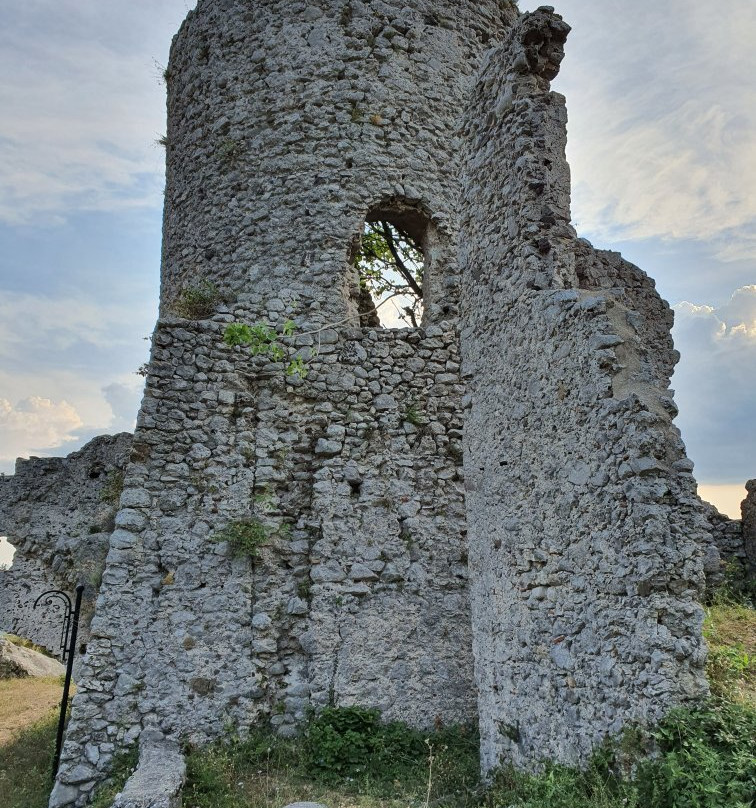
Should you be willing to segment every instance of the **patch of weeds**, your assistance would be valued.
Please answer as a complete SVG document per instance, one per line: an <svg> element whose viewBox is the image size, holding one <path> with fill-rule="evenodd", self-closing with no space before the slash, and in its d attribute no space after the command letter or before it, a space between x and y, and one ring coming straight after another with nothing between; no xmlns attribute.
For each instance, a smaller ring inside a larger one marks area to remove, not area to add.
<svg viewBox="0 0 756 808"><path fill-rule="evenodd" d="M479 780L478 735L472 728L452 727L431 732L414 729L401 722L382 723L379 710L356 707L325 708L308 726L304 740L304 758L307 769L314 776L325 781L352 781L363 786L368 783L373 791L388 796L397 791L397 783L402 783L403 794L424 794L429 788L436 797L443 796L445 802L454 794L470 793L477 785ZM428 770L432 757L433 771Z"/></svg>
<svg viewBox="0 0 756 808"><path fill-rule="evenodd" d="M254 518L230 522L226 527L214 534L213 539L219 542L228 542L233 557L248 556L254 560L259 558L260 548L269 540L269 531L259 519Z"/></svg>
<svg viewBox="0 0 756 808"><path fill-rule="evenodd" d="M704 626L704 636L709 647L706 672L713 695L746 704L756 705L756 611L740 602L729 600L720 594L716 598L716 602L707 608Z"/></svg>
<svg viewBox="0 0 756 808"><path fill-rule="evenodd" d="M645 745L634 737L628 744L606 745L597 751L583 770L547 763L543 772L533 775L508 767L497 772L493 785L486 798L487 805L520 808L638 808L749 808L756 770L751 752L752 740L756 731L756 712L752 709L719 701L713 701L699 709L681 708L673 710L653 729L645 733L655 744L657 757L638 760ZM636 753L635 776L631 779L620 776L620 754Z"/></svg>
<svg viewBox="0 0 756 808"><path fill-rule="evenodd" d="M303 600L309 601L311 596L311 587L312 585L310 580L298 582L296 589L298 597Z"/></svg>
<svg viewBox="0 0 756 808"><path fill-rule="evenodd" d="M118 505L124 486L124 470L116 469L108 473L105 483L100 492L100 500L114 507Z"/></svg>
<svg viewBox="0 0 756 808"><path fill-rule="evenodd" d="M115 755L111 764L108 779L96 788L90 808L110 808L116 796L123 788L126 782L138 765L138 747L135 745L127 749L120 751Z"/></svg>
<svg viewBox="0 0 756 808"><path fill-rule="evenodd" d="M213 541L228 542L232 557L239 557L248 556L254 561L260 559L260 548L274 538L285 539L290 538L290 526L284 523L275 528L265 525L260 519L254 517L247 519L232 521L213 535Z"/></svg>
<svg viewBox="0 0 756 808"><path fill-rule="evenodd" d="M221 299L220 292L214 284L206 280L202 280L196 284L183 289L177 300L173 305L173 309L177 315L186 319L202 319L211 316Z"/></svg>
<svg viewBox="0 0 756 808"><path fill-rule="evenodd" d="M216 151L216 155L219 161L225 165L232 165L238 160L242 153L242 146L240 142L231 138L228 138L220 143Z"/></svg>
<svg viewBox="0 0 756 808"><path fill-rule="evenodd" d="M756 578L749 576L747 566L734 558L725 566L723 583L712 596L712 604L740 604L753 609L756 604Z"/></svg>
<svg viewBox="0 0 756 808"><path fill-rule="evenodd" d="M285 362L285 372L287 376L296 376L303 380L307 375L308 371L307 364L301 355L290 356L289 346L281 342L281 338L290 337L295 333L296 325L293 320L288 319L283 324L279 332L265 321L250 325L243 323L233 323L228 325L224 332L223 339L224 343L232 347L237 346L248 346L253 356L265 356L274 362Z"/></svg>
<svg viewBox="0 0 756 808"><path fill-rule="evenodd" d="M170 144L169 140L167 135L161 135L156 139L155 143L160 146L164 148L168 148Z"/></svg>
<svg viewBox="0 0 756 808"><path fill-rule="evenodd" d="M0 795L3 808L47 808L51 784L51 770L55 747L55 740L58 716L56 708L47 718L21 731L8 743L0 747Z"/></svg>
<svg viewBox="0 0 756 808"><path fill-rule="evenodd" d="M404 410L403 417L405 421L416 427L423 427L426 423L426 419L424 415L419 409L417 404L413 399L407 402Z"/></svg>
<svg viewBox="0 0 756 808"><path fill-rule="evenodd" d="M640 805L658 808L692 808L699 806L710 808L746 808L752 804L756 781L756 763L753 756L753 740L756 735L756 711L751 707L716 700L699 709L677 709L670 712L652 733L660 752L658 759L641 762L636 778Z"/></svg>

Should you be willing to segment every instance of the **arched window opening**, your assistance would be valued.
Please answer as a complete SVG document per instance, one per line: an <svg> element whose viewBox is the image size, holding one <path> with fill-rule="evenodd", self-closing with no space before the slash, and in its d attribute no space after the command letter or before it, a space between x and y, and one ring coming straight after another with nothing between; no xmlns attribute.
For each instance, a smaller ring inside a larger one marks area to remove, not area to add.
<svg viewBox="0 0 756 808"><path fill-rule="evenodd" d="M427 265L425 254L425 245L428 228L428 218L418 209L394 205L373 209L367 215L363 230L352 249L351 263L355 269L359 288L356 296L360 323L364 327L416 327L420 325L423 315Z"/></svg>

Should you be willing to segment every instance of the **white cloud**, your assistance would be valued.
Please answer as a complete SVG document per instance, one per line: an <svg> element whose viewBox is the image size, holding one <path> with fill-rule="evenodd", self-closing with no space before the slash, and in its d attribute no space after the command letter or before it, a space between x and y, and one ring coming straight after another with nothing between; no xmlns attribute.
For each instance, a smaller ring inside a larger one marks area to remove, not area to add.
<svg viewBox="0 0 756 808"><path fill-rule="evenodd" d="M700 0L635 0L630 14L625 0L605 0L601 3L564 0L559 9L573 28L557 87L567 95L570 116L568 150L574 180L573 211L580 231L601 241L653 238L713 240L722 260L756 256L756 195L752 192L756 172L756 86L753 82L753 41L756 36L756 5L750 0L729 0L726 14L712 13L711 5Z"/></svg>
<svg viewBox="0 0 756 808"><path fill-rule="evenodd" d="M7 463L19 456L28 456L43 447L55 448L73 438L75 432L83 423L79 413L66 401L55 402L49 399L33 396L19 402L14 406L6 399L0 398L0 434L2 438L0 452L0 461Z"/></svg>
<svg viewBox="0 0 756 808"><path fill-rule="evenodd" d="M111 409L113 416L108 426L110 431L133 431L141 402L143 387L142 383L133 382L126 384L115 382L102 388L103 395Z"/></svg>
<svg viewBox="0 0 756 808"><path fill-rule="evenodd" d="M680 413L678 421L690 455L696 463L698 479L709 484L734 484L756 476L756 432L753 428L754 406L756 393L756 284L738 288L727 303L719 307L682 302L675 306L676 320L673 335L682 357L673 380Z"/></svg>
<svg viewBox="0 0 756 808"><path fill-rule="evenodd" d="M0 401L0 471L12 472L14 458L31 454L66 454L97 434L133 430L144 381L134 373L146 357L147 343L135 336L139 317L117 301L101 302L84 296L53 299L27 293L5 293L0 300ZM27 402L48 402L33 407ZM21 404L13 407L10 402L21 400Z"/></svg>

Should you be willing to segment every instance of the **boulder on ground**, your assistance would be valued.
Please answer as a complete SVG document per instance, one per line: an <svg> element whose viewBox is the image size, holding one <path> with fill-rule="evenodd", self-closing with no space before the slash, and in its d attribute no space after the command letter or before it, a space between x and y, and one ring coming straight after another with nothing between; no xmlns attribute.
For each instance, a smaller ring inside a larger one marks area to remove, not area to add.
<svg viewBox="0 0 756 808"><path fill-rule="evenodd" d="M0 678L11 678L31 676L38 677L46 677L61 676L65 674L65 668L60 662L56 660L29 648L16 645L0 636Z"/></svg>

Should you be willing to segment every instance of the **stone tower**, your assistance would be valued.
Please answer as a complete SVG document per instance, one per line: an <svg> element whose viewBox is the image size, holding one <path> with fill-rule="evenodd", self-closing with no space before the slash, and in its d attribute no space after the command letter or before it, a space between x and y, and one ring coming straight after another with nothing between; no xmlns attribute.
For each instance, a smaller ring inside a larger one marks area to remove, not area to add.
<svg viewBox="0 0 756 808"><path fill-rule="evenodd" d="M509 758L526 765L545 755L577 762L608 732L703 693L700 592L703 521L679 435L672 425L670 312L642 271L577 239L569 223L569 174L564 158L565 105L548 88L561 60L568 27L548 8L521 17L507 0L264 0L200 0L174 41L168 73L167 173L161 303L143 401L52 806L82 806L119 747L140 743L140 768L180 769L179 741L205 742L264 720L292 735L310 706L362 704L418 726L481 719L484 769ZM423 245L425 310L422 328L362 327L353 248L366 220L392 220ZM224 330L236 322L262 328L279 352L257 354L224 343ZM256 547L237 555L229 538L243 533ZM305 362L307 373L286 374L291 357Z"/></svg>
<svg viewBox="0 0 756 808"><path fill-rule="evenodd" d="M462 471L462 396L457 323L460 279L456 257L462 157L461 122L483 51L502 38L518 15L506 0L256 2L200 0L173 42L168 72L167 167L161 305L143 401L78 695L51 805L81 805L119 746L181 740L205 741L267 719L282 732L293 732L309 706L363 704L418 725L472 721L476 717ZM349 258L366 219L394 220L421 241L426 256L423 329L359 328L357 277ZM228 322L282 324L289 318L297 324L293 342L309 362L307 378L287 377L281 364L223 344ZM266 538L255 559L234 557L219 533L243 521L262 526ZM212 283L223 302L197 319L177 317L188 297Z"/></svg>

